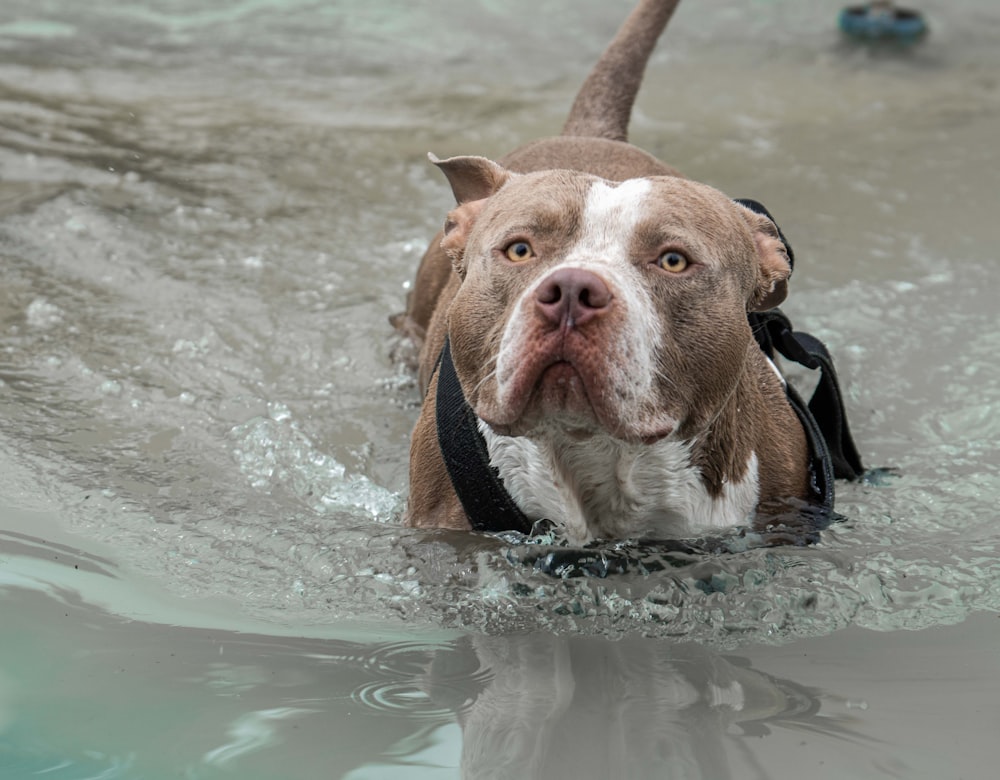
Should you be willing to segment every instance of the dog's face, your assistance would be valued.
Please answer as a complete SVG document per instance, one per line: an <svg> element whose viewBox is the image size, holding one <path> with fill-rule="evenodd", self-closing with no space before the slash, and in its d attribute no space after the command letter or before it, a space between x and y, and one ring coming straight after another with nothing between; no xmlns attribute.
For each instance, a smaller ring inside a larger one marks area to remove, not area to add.
<svg viewBox="0 0 1000 780"><path fill-rule="evenodd" d="M452 184L459 206L449 214L443 244L463 281L451 308L449 330L455 366L466 396L475 413L500 434L525 436L548 426L582 438L602 431L627 442L653 442L673 434L689 439L709 425L737 386L752 338L747 322L747 310L771 308L783 300L790 264L773 224L710 187L679 178L659 177L612 183L581 173L558 170L517 176L482 158L456 158L439 163Z"/></svg>

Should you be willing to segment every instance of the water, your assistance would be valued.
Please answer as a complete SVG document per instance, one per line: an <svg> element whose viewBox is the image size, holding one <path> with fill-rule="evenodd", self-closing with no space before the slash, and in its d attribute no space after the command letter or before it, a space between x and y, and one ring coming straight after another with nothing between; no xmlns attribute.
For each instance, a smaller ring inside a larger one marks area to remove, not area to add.
<svg viewBox="0 0 1000 780"><path fill-rule="evenodd" d="M557 578L532 570L537 544L400 529L409 433L420 400L389 326L426 242L450 205L447 187L424 153L498 155L559 127L577 86L630 4L313 2L23 2L7 0L0 22L0 332L0 777L105 777L793 777L986 777L1000 720L996 644L1000 621L999 331L996 326L1000 104L1000 13L986 0L925 4L932 36L914 50L877 51L844 43L835 30L837 7L783 1L682 6L651 64L633 123L633 140L696 178L767 204L791 240L798 262L786 313L832 347L865 462L897 471L877 484L838 485L839 522L817 546L674 558L666 572L599 579Z"/></svg>

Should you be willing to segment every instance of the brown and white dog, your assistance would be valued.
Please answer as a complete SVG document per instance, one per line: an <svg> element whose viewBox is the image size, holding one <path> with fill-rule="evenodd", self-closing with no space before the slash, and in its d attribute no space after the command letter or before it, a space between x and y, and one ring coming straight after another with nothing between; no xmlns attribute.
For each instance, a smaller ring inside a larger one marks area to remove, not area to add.
<svg viewBox="0 0 1000 780"><path fill-rule="evenodd" d="M488 449L489 459L516 505L530 520L549 519L577 544L597 538L684 537L709 529L767 521L759 510L772 501L807 497L809 476L807 440L778 373L752 337L747 312L771 309L784 299L792 264L774 223L717 190L691 180L626 141L628 121L647 61L678 0L640 0L583 85L560 137L538 140L496 162L480 157L431 158L449 180L458 204L425 254L400 329L422 343L418 378L428 400L436 396L438 359L447 336L456 375ZM408 525L468 529L471 523L455 491L440 450L434 402L425 402L412 436Z"/></svg>

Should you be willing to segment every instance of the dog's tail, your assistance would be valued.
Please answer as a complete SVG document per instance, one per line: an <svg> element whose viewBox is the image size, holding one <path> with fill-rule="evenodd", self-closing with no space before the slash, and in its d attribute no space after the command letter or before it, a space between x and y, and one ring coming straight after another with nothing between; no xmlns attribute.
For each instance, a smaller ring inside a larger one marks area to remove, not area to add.
<svg viewBox="0 0 1000 780"><path fill-rule="evenodd" d="M641 83L646 65L660 35L674 12L679 0L641 0L637 6L627 18L586 79L576 98L562 132L566 136L596 137L626 142L632 108Z"/></svg>

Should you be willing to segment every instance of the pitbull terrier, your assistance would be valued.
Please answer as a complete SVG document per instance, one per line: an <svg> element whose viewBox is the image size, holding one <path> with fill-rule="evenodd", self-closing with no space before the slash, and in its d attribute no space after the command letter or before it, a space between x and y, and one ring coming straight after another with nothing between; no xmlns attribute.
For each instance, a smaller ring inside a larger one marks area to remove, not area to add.
<svg viewBox="0 0 1000 780"><path fill-rule="evenodd" d="M405 314L396 319L397 327L420 343L419 382L425 401L412 437L408 526L477 529L477 513L456 491L456 477L443 452L452 433L436 400L445 370L457 378L456 388L492 474L509 497L513 510L529 521L549 520L573 543L612 538L678 538L728 526L768 524L768 506L809 496L809 442L780 374L753 337L747 313L772 309L784 299L792 266L786 243L772 220L706 185L695 182L626 141L630 112L649 57L678 0L640 0L584 83L560 137L537 140L496 162L480 157L431 158L448 179L458 204L423 257ZM462 468L464 455L451 457Z"/></svg>

